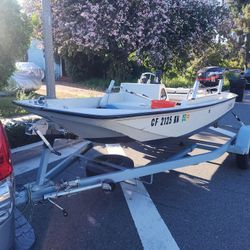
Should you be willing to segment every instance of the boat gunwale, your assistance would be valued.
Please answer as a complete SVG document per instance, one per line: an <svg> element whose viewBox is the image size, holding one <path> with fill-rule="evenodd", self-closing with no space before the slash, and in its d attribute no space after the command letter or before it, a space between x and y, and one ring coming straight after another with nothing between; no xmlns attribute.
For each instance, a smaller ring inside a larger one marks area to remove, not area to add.
<svg viewBox="0 0 250 250"><path fill-rule="evenodd" d="M202 105L198 105L191 107L186 107L178 109L168 108L161 109L157 109L157 111L152 111L152 110L145 112L139 112L128 114L128 113L113 115L90 114L76 112L68 110L62 110L54 109L43 106L27 105L29 104L22 103L19 101L12 101L17 105L29 109L38 110L53 113L63 114L85 118L100 119L115 119L124 118L137 117L148 116L165 114L181 112L185 111L198 109L215 106L223 103L231 101L232 99L236 99L236 95L227 99L214 103Z"/></svg>

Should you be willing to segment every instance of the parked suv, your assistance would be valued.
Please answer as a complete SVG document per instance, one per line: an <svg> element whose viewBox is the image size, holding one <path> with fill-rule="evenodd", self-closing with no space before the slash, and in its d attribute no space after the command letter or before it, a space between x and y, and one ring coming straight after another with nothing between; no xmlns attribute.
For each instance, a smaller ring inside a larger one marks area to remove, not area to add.
<svg viewBox="0 0 250 250"><path fill-rule="evenodd" d="M15 234L14 213L14 183L12 174L13 170L11 160L11 156L8 141L2 124L0 121L0 237L0 250L6 250L13 249L14 247Z"/></svg>
<svg viewBox="0 0 250 250"><path fill-rule="evenodd" d="M211 66L209 67L205 67L200 70L197 72L198 76L198 81L199 79L200 83L206 87L213 87L218 85L219 83L219 79L221 79L223 74L225 70L225 69L218 66Z"/></svg>

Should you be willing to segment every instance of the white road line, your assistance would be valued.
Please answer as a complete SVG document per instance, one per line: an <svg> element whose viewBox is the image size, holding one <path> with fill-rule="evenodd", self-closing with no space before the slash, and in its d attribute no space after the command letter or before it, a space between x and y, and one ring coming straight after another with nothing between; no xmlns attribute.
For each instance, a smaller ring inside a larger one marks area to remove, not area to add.
<svg viewBox="0 0 250 250"><path fill-rule="evenodd" d="M120 183L129 208L132 217L136 227L142 243L144 250L159 250L164 249L175 250L179 249L177 244L171 234L171 233L161 217L158 211L150 197L146 189L142 183L138 181L136 186L130 184L124 183ZM110 144L105 146L109 154L118 154L126 156L125 152L119 144Z"/></svg>
<svg viewBox="0 0 250 250"><path fill-rule="evenodd" d="M233 137L237 134L235 133L221 128L210 127L208 128L216 132L226 135L230 137Z"/></svg>

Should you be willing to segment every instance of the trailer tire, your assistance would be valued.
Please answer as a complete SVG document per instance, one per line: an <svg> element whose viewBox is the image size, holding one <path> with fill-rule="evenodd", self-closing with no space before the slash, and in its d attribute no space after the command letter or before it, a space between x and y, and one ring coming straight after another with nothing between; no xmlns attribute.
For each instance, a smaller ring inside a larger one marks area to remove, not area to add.
<svg viewBox="0 0 250 250"><path fill-rule="evenodd" d="M244 169L248 169L249 167L250 155L250 151L249 154L242 155L238 154L236 154L236 161L239 168Z"/></svg>
<svg viewBox="0 0 250 250"><path fill-rule="evenodd" d="M111 166L105 166L106 171L105 171L99 167L104 165L103 164L102 162L108 162L112 164L121 166L123 167L132 168L134 167L134 163L133 160L125 156L119 155L111 154L109 155L101 155L96 157L91 161L87 162L86 167L86 176L90 177L91 176L95 176L101 174L112 172L119 171L118 169L114 168Z"/></svg>

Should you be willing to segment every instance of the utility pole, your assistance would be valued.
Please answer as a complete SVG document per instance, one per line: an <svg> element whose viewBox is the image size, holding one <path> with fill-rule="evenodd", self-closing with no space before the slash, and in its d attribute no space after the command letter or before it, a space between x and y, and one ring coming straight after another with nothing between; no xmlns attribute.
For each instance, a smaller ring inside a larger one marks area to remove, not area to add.
<svg viewBox="0 0 250 250"><path fill-rule="evenodd" d="M49 0L42 0L42 10L43 30L43 35L45 51L45 71L46 81L47 97L50 98L56 98L55 89L55 81L54 60L53 44L52 33L52 28L51 7L51 1Z"/></svg>

